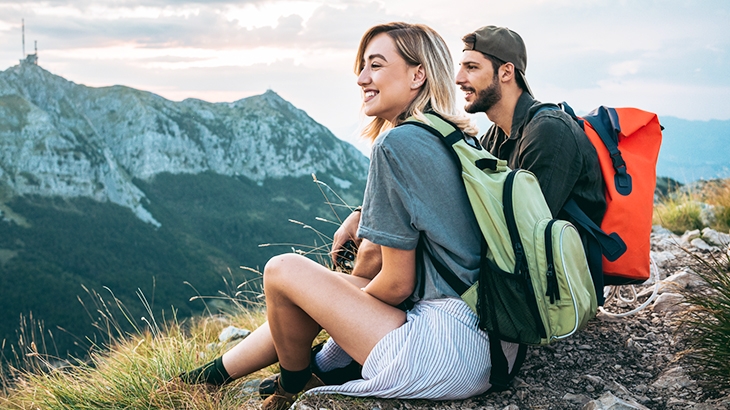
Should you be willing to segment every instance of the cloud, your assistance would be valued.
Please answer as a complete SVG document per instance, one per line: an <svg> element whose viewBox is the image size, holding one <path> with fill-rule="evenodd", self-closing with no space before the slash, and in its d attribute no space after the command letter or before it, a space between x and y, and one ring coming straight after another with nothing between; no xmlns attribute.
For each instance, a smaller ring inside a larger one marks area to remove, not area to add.
<svg viewBox="0 0 730 410"><path fill-rule="evenodd" d="M25 17L27 50L38 39L41 66L77 82L98 85L122 84L159 93L171 99L194 97L212 101L231 101L248 95L263 93L269 86L333 130L346 130L358 121L359 95L351 70L357 45L364 31L374 24L397 20L430 24L445 38L456 60L460 58L461 35L487 24L505 25L519 32L527 44L529 61L527 75L538 98L548 101L568 101L588 111L598 104L625 104L657 109L660 114L689 118L730 118L730 107L724 103L730 98L730 25L730 4L723 0L646 2L603 0L577 2L566 0L515 0L510 2L458 0L405 0L391 3L383 0L261 0L227 1L153 0L103 1L99 0L29 2L0 1L0 69L17 63L20 56L20 19Z"/></svg>

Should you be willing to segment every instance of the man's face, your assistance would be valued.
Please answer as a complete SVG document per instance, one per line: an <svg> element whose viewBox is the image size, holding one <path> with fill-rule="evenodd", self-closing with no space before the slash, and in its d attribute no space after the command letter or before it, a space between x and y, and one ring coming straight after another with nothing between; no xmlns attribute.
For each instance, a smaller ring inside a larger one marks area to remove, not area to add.
<svg viewBox="0 0 730 410"><path fill-rule="evenodd" d="M501 100L502 95L500 85L498 79L498 73L494 71L491 61L484 57L481 52L469 50L464 52L460 64L460 68L456 77L456 83L465 94L466 103L465 110L469 113L486 112Z"/></svg>

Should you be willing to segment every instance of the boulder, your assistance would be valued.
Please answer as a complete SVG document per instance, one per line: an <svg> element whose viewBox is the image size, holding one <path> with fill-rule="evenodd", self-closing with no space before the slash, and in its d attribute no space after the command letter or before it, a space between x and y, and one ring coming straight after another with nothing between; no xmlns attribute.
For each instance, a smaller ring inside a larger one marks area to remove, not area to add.
<svg viewBox="0 0 730 410"><path fill-rule="evenodd" d="M711 252L719 250L719 248L708 244L705 241L700 238L695 238L690 241L690 245L695 248L701 251L707 252Z"/></svg>
<svg viewBox="0 0 730 410"><path fill-rule="evenodd" d="M723 247L728 247L730 244L730 234L718 232L710 228L704 228L702 231L702 239L709 244L716 246Z"/></svg>
<svg viewBox="0 0 730 410"><path fill-rule="evenodd" d="M694 288L699 287L705 284L705 281L698 275L689 269L685 269L670 276L663 280L660 286L660 291L666 290L671 291L671 289L677 289Z"/></svg>
<svg viewBox="0 0 730 410"><path fill-rule="evenodd" d="M684 298L681 294L666 292L657 297L651 308L656 312L675 312L680 310L683 308L679 305L684 301Z"/></svg>
<svg viewBox="0 0 730 410"><path fill-rule="evenodd" d="M651 385L654 387L664 389L678 389L687 387L695 384L695 382L687 376L686 372L680 365L667 370L661 374L659 378Z"/></svg>
<svg viewBox="0 0 730 410"><path fill-rule="evenodd" d="M683 242L689 243L694 239L700 238L701 237L701 233L699 229L694 229L696 230L687 231L682 235L681 240Z"/></svg>
<svg viewBox="0 0 730 410"><path fill-rule="evenodd" d="M651 251L651 257L657 265L657 266L661 268L666 266L672 261L677 258L672 252L668 251L655 252Z"/></svg>

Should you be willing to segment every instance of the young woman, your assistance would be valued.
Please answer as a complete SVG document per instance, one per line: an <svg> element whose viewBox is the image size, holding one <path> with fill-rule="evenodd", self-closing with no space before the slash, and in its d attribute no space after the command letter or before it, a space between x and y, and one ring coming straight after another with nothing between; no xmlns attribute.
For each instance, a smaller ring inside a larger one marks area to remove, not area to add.
<svg viewBox="0 0 730 410"><path fill-rule="evenodd" d="M312 392L397 398L462 399L487 391L490 366L488 336L477 327L477 317L439 275L430 260L434 257L469 284L477 279L480 254L480 232L461 181L460 171L438 137L419 127L408 124L396 127L410 116L422 117L425 111L435 112L473 136L475 130L456 108L453 61L442 38L426 25L392 23L374 26L364 34L357 53L356 72L363 97L363 112L375 119L364 129L364 136L374 141L358 236L381 246L382 268L372 280L333 272L313 261L297 254L286 254L270 259L264 270L264 292L266 296L268 322L219 359L182 377L187 381L203 380L215 384L246 375L278 361L282 370L275 393L265 400L263 409L287 409L301 391L313 388ZM325 386L310 370L310 346L322 327L333 337L328 354L340 352L363 365L362 378L337 386ZM503 344L510 363L514 360L517 345ZM408 299L412 307L407 312L398 308Z"/></svg>

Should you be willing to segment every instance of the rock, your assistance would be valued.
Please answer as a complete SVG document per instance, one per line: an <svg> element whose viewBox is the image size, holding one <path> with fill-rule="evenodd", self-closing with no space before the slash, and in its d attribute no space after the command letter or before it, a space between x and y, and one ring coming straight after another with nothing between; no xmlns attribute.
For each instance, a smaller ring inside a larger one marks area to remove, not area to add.
<svg viewBox="0 0 730 410"><path fill-rule="evenodd" d="M730 234L722 233L716 231L710 228L705 228L702 230L702 234L701 238L708 243L716 246L727 247L730 243Z"/></svg>
<svg viewBox="0 0 730 410"><path fill-rule="evenodd" d="M670 388L678 389L690 386L696 383L687 376L685 370L680 366L678 366L665 371L652 385L652 387L665 389Z"/></svg>
<svg viewBox="0 0 730 410"><path fill-rule="evenodd" d="M605 383L604 389L612 393L621 398L630 399L632 396L628 389L619 383L614 381Z"/></svg>
<svg viewBox="0 0 730 410"><path fill-rule="evenodd" d="M668 265L672 261L677 258L672 252L666 251L661 252L651 252L651 256L658 267L664 267Z"/></svg>
<svg viewBox="0 0 730 410"><path fill-rule="evenodd" d="M663 280L660 286L660 292L669 291L673 288L677 290L688 288L694 288L699 287L705 284L705 281L698 275L689 269L685 269L672 275Z"/></svg>
<svg viewBox="0 0 730 410"><path fill-rule="evenodd" d="M643 349L644 350L640 343L636 341L632 338L629 338L626 343L625 346L629 349L637 352L638 353L642 353Z"/></svg>
<svg viewBox="0 0 730 410"><path fill-rule="evenodd" d="M573 403L581 405L585 405L587 403L592 400L590 398L586 396L581 394L576 394L568 393L563 396L563 400Z"/></svg>
<svg viewBox="0 0 730 410"><path fill-rule="evenodd" d="M703 226L709 226L714 225L717 220L717 214L722 212L723 208L722 206L717 206L709 204L704 203L700 203L700 220Z"/></svg>
<svg viewBox="0 0 730 410"><path fill-rule="evenodd" d="M719 250L719 248L710 245L700 238L695 238L690 241L691 246L692 246L696 248L701 251L710 252Z"/></svg>
<svg viewBox="0 0 730 410"><path fill-rule="evenodd" d="M652 233L657 237L668 237L673 235L672 231L663 227L664 226L658 225L653 225L652 228Z"/></svg>
<svg viewBox="0 0 730 410"><path fill-rule="evenodd" d="M603 386L606 382L599 376L588 375L584 375L583 378L587 380L594 386Z"/></svg>
<svg viewBox="0 0 730 410"><path fill-rule="evenodd" d="M237 328L233 326L228 326L222 330L218 337L221 342L228 342L244 338L251 334L250 330Z"/></svg>
<svg viewBox="0 0 730 410"><path fill-rule="evenodd" d="M687 231L682 235L681 240L681 241L689 243L693 240L701 237L701 233L699 229L695 229L697 230Z"/></svg>
<svg viewBox="0 0 730 410"><path fill-rule="evenodd" d="M605 392L599 399L588 402L585 406L582 407L583 410L649 410L648 408L632 400L624 400L620 399L609 392Z"/></svg>
<svg viewBox="0 0 730 410"><path fill-rule="evenodd" d="M261 379L250 379L245 382L238 387L240 396L252 396L258 393L258 388L261 383Z"/></svg>
<svg viewBox="0 0 730 410"><path fill-rule="evenodd" d="M683 302L684 298L682 295L674 293L667 292L658 296L651 308L656 312L673 312L681 310L682 308L680 304Z"/></svg>

